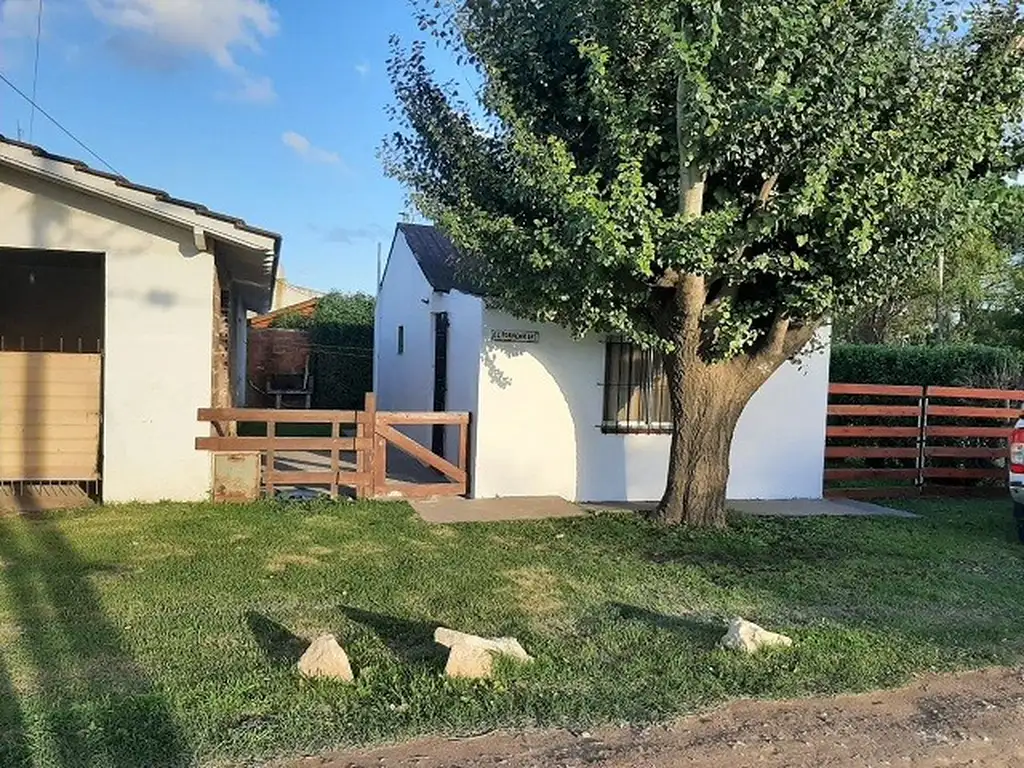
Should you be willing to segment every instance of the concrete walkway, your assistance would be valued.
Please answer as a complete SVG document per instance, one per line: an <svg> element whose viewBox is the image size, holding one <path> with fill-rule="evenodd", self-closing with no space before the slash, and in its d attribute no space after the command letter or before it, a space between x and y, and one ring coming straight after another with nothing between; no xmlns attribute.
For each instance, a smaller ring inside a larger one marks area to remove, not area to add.
<svg viewBox="0 0 1024 768"><path fill-rule="evenodd" d="M654 509L655 502L642 503L614 502L575 504L558 497L510 497L472 500L460 497L444 497L427 500L410 500L410 504L421 518L429 523L491 522L576 517L603 511L621 511L642 512ZM817 500L768 501L758 500L728 502L729 509L745 514L760 516L789 517L807 517L824 516L863 517L868 516L913 518L918 517L911 513L864 502L844 499L823 499Z"/></svg>
<svg viewBox="0 0 1024 768"><path fill-rule="evenodd" d="M799 517L833 516L850 517L876 516L881 517L895 517L913 519L919 516L904 510L894 509L858 500L834 498L815 500L763 500L733 501L728 503L729 508L741 513L758 516Z"/></svg>
<svg viewBox="0 0 1024 768"><path fill-rule="evenodd" d="M863 517L867 516L882 517L917 518L915 514L903 510L893 509L870 503L849 499L834 498L830 499L764 500L727 500L727 509L749 515L775 517ZM582 504L584 508L592 511L613 510L648 512L655 508L657 502L596 502Z"/></svg>
<svg viewBox="0 0 1024 768"><path fill-rule="evenodd" d="M484 499L467 499L463 497L442 497L426 500L410 500L409 503L421 518L428 523L440 524L470 522L492 522L522 520L536 520L552 518L582 517L587 513L582 508L559 497L511 497Z"/></svg>

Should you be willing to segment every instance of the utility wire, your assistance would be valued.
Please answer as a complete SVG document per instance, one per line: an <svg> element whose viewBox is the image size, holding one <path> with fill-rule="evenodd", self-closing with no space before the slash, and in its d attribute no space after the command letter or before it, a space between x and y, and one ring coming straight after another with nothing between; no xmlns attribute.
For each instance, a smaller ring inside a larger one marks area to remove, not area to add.
<svg viewBox="0 0 1024 768"><path fill-rule="evenodd" d="M28 135L30 144L33 138L34 119L36 110L35 103L37 95L38 73L39 69L40 53L41 29L43 9L43 0L38 0L37 29L36 37L31 100L32 108L30 112L29 129Z"/></svg>
<svg viewBox="0 0 1024 768"><path fill-rule="evenodd" d="M11 88L16 93L29 103L66 135L70 138L90 155L113 173L119 176L124 176L73 134L43 108L34 102L35 101L22 91L0 71L0 80Z"/></svg>

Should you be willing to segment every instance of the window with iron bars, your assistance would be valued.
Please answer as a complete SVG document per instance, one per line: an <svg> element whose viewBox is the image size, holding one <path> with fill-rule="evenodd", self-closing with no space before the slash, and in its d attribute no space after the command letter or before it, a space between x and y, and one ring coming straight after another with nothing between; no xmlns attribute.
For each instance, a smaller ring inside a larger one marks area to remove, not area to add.
<svg viewBox="0 0 1024 768"><path fill-rule="evenodd" d="M671 431L672 419L668 385L661 354L655 351L642 348L623 339L613 338L606 342L603 419L602 430L608 433L654 433Z"/></svg>

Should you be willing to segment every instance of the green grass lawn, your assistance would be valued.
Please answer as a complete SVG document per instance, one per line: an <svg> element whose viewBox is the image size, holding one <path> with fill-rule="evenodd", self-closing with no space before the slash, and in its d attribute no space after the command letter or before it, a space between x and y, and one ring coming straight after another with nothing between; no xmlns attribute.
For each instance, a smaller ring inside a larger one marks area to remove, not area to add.
<svg viewBox="0 0 1024 768"><path fill-rule="evenodd" d="M35 520L0 518L0 766L153 766L240 762L425 733L466 733L499 726L652 721L741 696L785 696L895 685L918 671L1017 662L1024 659L1024 549L1016 543L1008 501L905 501L922 519L737 519L726 533L665 531L625 516L523 523L427 527L403 504L173 505L110 507ZM527 668L502 665L494 682L449 682L441 675L445 656L430 639L438 623L483 635L515 634L538 661ZM353 686L300 680L293 668L304 641L324 631L335 632L348 651L359 681ZM714 649L726 618L738 614L795 637L796 647L747 658Z"/></svg>

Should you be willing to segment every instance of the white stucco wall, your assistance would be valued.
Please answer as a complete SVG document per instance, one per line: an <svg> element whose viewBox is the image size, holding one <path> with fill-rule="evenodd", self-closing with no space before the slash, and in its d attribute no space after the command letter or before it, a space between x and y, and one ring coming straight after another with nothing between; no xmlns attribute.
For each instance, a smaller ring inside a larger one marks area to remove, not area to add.
<svg viewBox="0 0 1024 768"><path fill-rule="evenodd" d="M488 341L491 330L538 330L541 338L537 344L496 344L484 341L476 414L474 496L481 497L553 494L580 501L620 500L647 501L659 498L665 486L670 438L666 435L605 435L601 431L605 346L598 335L578 342L557 326L529 324L492 311L483 312L483 338ZM826 344L800 364L786 363L752 399L742 415L732 444L729 498L812 498L821 496L828 378L827 330L818 339Z"/></svg>
<svg viewBox="0 0 1024 768"><path fill-rule="evenodd" d="M195 437L208 434L208 425L197 422L196 410L211 403L212 321L214 261L210 253L197 252L191 232L59 186L0 167L0 247L101 252L105 254L105 313L103 459L103 497L108 502L208 499L211 482L210 455L195 449Z"/></svg>
<svg viewBox="0 0 1024 768"><path fill-rule="evenodd" d="M423 275L401 232L396 235L382 280L375 307L375 334L374 389L377 395L378 410L428 411L432 409L433 391L433 329L430 315L431 287ZM429 429L415 429L407 432L423 445L429 445ZM398 354L398 326L404 326L404 353Z"/></svg>
<svg viewBox="0 0 1024 768"><path fill-rule="evenodd" d="M379 410L433 411L434 373L434 313L447 312L449 316L448 380L447 410L476 412L483 304L478 299L456 292L435 293L422 272L400 231L392 247L376 301L374 386ZM423 445L430 447L432 430L428 427L402 429ZM446 456L453 459L458 456L457 429L449 428L446 435ZM398 354L398 326L404 326L404 354Z"/></svg>
<svg viewBox="0 0 1024 768"><path fill-rule="evenodd" d="M465 411L475 416L478 406L483 324L483 305L479 298L456 291L445 294L434 294L433 311L447 311L449 318L448 385L446 411ZM445 457L457 464L459 428L446 426L445 445ZM475 423L471 421L470 448L471 453L475 442Z"/></svg>

